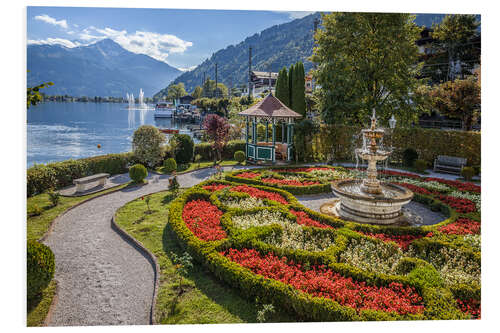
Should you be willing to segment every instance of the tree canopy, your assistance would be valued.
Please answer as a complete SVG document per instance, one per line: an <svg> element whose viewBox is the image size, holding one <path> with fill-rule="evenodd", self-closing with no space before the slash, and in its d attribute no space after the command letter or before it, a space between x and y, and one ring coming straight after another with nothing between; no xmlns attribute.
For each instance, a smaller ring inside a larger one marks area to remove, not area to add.
<svg viewBox="0 0 500 333"><path fill-rule="evenodd" d="M416 78L421 66L417 65L418 49L415 43L419 36L420 29L414 23L415 15L390 13L335 13L323 15L322 24L323 28L317 30L315 37L317 44L311 58L319 66L313 73L317 83L322 88L318 94L319 109L325 123L360 124L366 123L374 107L382 124L386 123L393 113L400 124L407 125L418 119L418 112L416 97L411 95L418 86L420 81Z"/></svg>
<svg viewBox="0 0 500 333"><path fill-rule="evenodd" d="M197 99L202 97L202 87L198 86L196 86L192 94L190 95L194 98Z"/></svg>
<svg viewBox="0 0 500 333"><path fill-rule="evenodd" d="M184 83L181 82L177 84L171 84L168 88L167 99L171 100L175 100L187 95L187 93L184 86Z"/></svg>
<svg viewBox="0 0 500 333"><path fill-rule="evenodd" d="M46 82L33 87L28 87L27 90L27 107L29 110L30 106L35 105L43 100L43 97L40 92L40 89L48 87L53 85L53 82Z"/></svg>

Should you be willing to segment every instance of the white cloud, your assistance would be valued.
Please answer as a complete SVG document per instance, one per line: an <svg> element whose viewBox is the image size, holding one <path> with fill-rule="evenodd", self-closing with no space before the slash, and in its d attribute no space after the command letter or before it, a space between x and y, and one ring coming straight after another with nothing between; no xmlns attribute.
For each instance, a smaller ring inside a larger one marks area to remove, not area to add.
<svg viewBox="0 0 500 333"><path fill-rule="evenodd" d="M88 41L98 41L107 38L111 39L119 44L127 50L135 53L144 54L161 61L165 61L170 53L183 53L187 48L193 46L192 42L182 40L175 35L154 33L155 32L137 31L134 33L129 33L125 30L118 31L108 27L102 29L91 26L83 30L79 36L81 40Z"/></svg>
<svg viewBox="0 0 500 333"><path fill-rule="evenodd" d="M313 13L315 13L311 11L280 11L280 12L288 14L289 18L293 20L296 19L302 18Z"/></svg>
<svg viewBox="0 0 500 333"><path fill-rule="evenodd" d="M176 68L183 72L191 71L192 70L196 68L198 66L196 65L192 66L186 68L182 67L181 67Z"/></svg>
<svg viewBox="0 0 500 333"><path fill-rule="evenodd" d="M41 15L34 16L35 20L39 20L53 25L63 27L61 28L67 29L68 27L67 21L64 19L59 21L54 18L49 16L45 14Z"/></svg>
<svg viewBox="0 0 500 333"><path fill-rule="evenodd" d="M84 45L77 41L71 41L66 39L58 38L49 38L42 40L43 39L35 40L28 40L28 44L31 45L62 45L69 48L72 48Z"/></svg>

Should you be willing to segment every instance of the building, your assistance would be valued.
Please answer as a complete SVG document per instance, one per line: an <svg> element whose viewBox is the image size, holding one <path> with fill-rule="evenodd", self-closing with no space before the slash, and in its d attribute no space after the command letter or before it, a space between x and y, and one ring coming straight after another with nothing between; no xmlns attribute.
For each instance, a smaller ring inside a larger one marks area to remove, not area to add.
<svg viewBox="0 0 500 333"><path fill-rule="evenodd" d="M268 90L269 88L269 84L271 84L271 91L274 92L278 75L278 73L274 72L250 71L250 82L252 93L254 97ZM247 88L243 94L248 95Z"/></svg>

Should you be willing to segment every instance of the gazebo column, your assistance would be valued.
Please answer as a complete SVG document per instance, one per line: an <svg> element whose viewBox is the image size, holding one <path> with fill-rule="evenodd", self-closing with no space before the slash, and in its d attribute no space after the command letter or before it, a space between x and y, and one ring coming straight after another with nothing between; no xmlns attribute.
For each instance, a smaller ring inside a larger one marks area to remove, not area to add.
<svg viewBox="0 0 500 333"><path fill-rule="evenodd" d="M246 117L246 146L245 155L248 161L248 154L249 148L248 150L249 136L249 117Z"/></svg>
<svg viewBox="0 0 500 333"><path fill-rule="evenodd" d="M268 140L268 127L269 123L266 119L265 137L265 141L267 144Z"/></svg>
<svg viewBox="0 0 500 333"><path fill-rule="evenodd" d="M287 143L288 147L287 156L287 161L291 161L291 157L293 148L293 124L289 119L289 121L287 125Z"/></svg>
<svg viewBox="0 0 500 333"><path fill-rule="evenodd" d="M257 129L256 118L254 117L252 125L252 138L253 144L256 144L257 142Z"/></svg>
<svg viewBox="0 0 500 333"><path fill-rule="evenodd" d="M282 128L282 134L281 143L284 144L285 142L285 122L283 121L281 122Z"/></svg>
<svg viewBox="0 0 500 333"><path fill-rule="evenodd" d="M275 123L275 119L272 119L272 143L273 147L272 162L275 163L275 158L276 148L275 144L276 138Z"/></svg>

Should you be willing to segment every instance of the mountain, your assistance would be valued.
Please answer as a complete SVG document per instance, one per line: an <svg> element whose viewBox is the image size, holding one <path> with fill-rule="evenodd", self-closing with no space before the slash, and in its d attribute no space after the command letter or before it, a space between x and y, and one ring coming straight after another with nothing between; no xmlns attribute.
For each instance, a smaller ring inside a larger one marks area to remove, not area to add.
<svg viewBox="0 0 500 333"><path fill-rule="evenodd" d="M306 72L312 67L312 63L306 59L312 54L313 41L314 18L320 18L320 13L316 13L282 24L273 26L253 35L236 45L231 45L215 53L208 59L191 71L185 72L175 79L173 83L183 82L188 92L193 91L196 85L202 85L203 75L215 80L215 63L218 63L218 82L222 82L227 86L234 86L247 82L248 68L249 46L252 46L252 69L258 71L269 71L278 72L282 67L290 65L298 61L303 61ZM157 96L162 95L166 93L166 89L154 95Z"/></svg>
<svg viewBox="0 0 500 333"><path fill-rule="evenodd" d="M141 87L144 91L146 96L151 96L155 92L169 84L181 71L163 62L154 59L146 55L133 53L128 51L110 39L105 39L94 44L72 48L59 45L28 45L27 52L28 86L33 86L43 82L52 81L54 85L43 90L46 95L95 96L112 96L116 97L123 96L128 92L137 96Z"/></svg>

